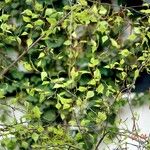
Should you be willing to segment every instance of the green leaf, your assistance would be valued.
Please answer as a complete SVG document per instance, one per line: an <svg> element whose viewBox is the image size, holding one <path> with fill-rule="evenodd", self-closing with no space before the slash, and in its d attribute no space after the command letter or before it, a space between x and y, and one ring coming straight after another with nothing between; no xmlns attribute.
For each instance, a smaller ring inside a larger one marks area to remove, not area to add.
<svg viewBox="0 0 150 150"><path fill-rule="evenodd" d="M73 67L70 73L70 74L73 80L74 79L77 77L78 77L79 73L75 70L75 67Z"/></svg>
<svg viewBox="0 0 150 150"><path fill-rule="evenodd" d="M0 17L0 21L2 19L4 22L7 21L10 16L11 15L4 14Z"/></svg>
<svg viewBox="0 0 150 150"><path fill-rule="evenodd" d="M120 47L116 41L115 40L111 38L110 41L111 39L112 46L117 47L115 48L120 48Z"/></svg>
<svg viewBox="0 0 150 150"><path fill-rule="evenodd" d="M32 11L28 9L27 9L23 11L22 14L26 14L28 16L32 16Z"/></svg>
<svg viewBox="0 0 150 150"><path fill-rule="evenodd" d="M31 136L35 143L36 141L37 143L38 138L39 140L39 135L37 133L33 133L32 136Z"/></svg>
<svg viewBox="0 0 150 150"><path fill-rule="evenodd" d="M27 62L23 62L23 64L26 70L28 71L32 71L33 70L31 65Z"/></svg>
<svg viewBox="0 0 150 150"><path fill-rule="evenodd" d="M40 118L41 114L42 114L38 106L36 106L32 109L33 115L33 117L36 118Z"/></svg>
<svg viewBox="0 0 150 150"><path fill-rule="evenodd" d="M35 6L34 4L35 10L39 11L43 11L43 7L42 4L41 4L36 1Z"/></svg>
<svg viewBox="0 0 150 150"><path fill-rule="evenodd" d="M33 41L30 37L28 40L27 38L27 44L28 48L32 45Z"/></svg>
<svg viewBox="0 0 150 150"><path fill-rule="evenodd" d="M105 113L99 112L98 113L98 117L96 118L96 122L99 123L101 123L107 119L107 115Z"/></svg>
<svg viewBox="0 0 150 150"><path fill-rule="evenodd" d="M84 6L87 6L87 1L85 0L79 0L79 3Z"/></svg>
<svg viewBox="0 0 150 150"><path fill-rule="evenodd" d="M107 37L106 35L102 37L102 43L105 43L108 39L108 35Z"/></svg>
<svg viewBox="0 0 150 150"><path fill-rule="evenodd" d="M76 101L77 106L81 106L82 105L82 101L81 98L78 98Z"/></svg>
<svg viewBox="0 0 150 150"><path fill-rule="evenodd" d="M22 141L21 146L25 149L27 149L29 145L26 141Z"/></svg>
<svg viewBox="0 0 150 150"><path fill-rule="evenodd" d="M63 105L66 104L72 103L72 99L70 98L64 98L58 94L57 96L60 101Z"/></svg>
<svg viewBox="0 0 150 150"><path fill-rule="evenodd" d="M79 86L78 90L81 92L85 92L87 89L87 87Z"/></svg>
<svg viewBox="0 0 150 150"><path fill-rule="evenodd" d="M102 15L105 15L107 13L107 9L102 5L101 5L99 13Z"/></svg>
<svg viewBox="0 0 150 150"><path fill-rule="evenodd" d="M106 21L100 21L98 24L98 29L96 29L102 33L102 34L106 32L108 29L108 22Z"/></svg>
<svg viewBox="0 0 150 150"><path fill-rule="evenodd" d="M139 70L135 70L134 75L134 79L136 79L139 75Z"/></svg>
<svg viewBox="0 0 150 150"><path fill-rule="evenodd" d="M40 19L38 19L38 20L34 22L35 27L36 26L40 26L44 24L44 22Z"/></svg>
<svg viewBox="0 0 150 150"><path fill-rule="evenodd" d="M96 69L94 72L94 79L96 79L100 80L101 79L101 75L99 69Z"/></svg>
<svg viewBox="0 0 150 150"><path fill-rule="evenodd" d="M103 84L101 84L97 87L96 91L99 93L102 93L103 95L104 88Z"/></svg>
<svg viewBox="0 0 150 150"><path fill-rule="evenodd" d="M91 85L96 85L96 81L97 80L93 79L89 81L88 84Z"/></svg>
<svg viewBox="0 0 150 150"><path fill-rule="evenodd" d="M41 72L41 77L42 81L48 76L46 72Z"/></svg>
<svg viewBox="0 0 150 150"><path fill-rule="evenodd" d="M29 17L23 16L23 21L26 22L31 22L31 19Z"/></svg>
<svg viewBox="0 0 150 150"><path fill-rule="evenodd" d="M2 89L0 89L0 98L4 98L5 97L4 94L4 90Z"/></svg>
<svg viewBox="0 0 150 150"><path fill-rule="evenodd" d="M56 108L59 110L60 109L62 105L58 102L56 105Z"/></svg>
<svg viewBox="0 0 150 150"><path fill-rule="evenodd" d="M57 116L56 117L56 112L53 110L49 110L45 112L44 113L42 117L43 119L49 122L51 122L55 121L55 120Z"/></svg>
<svg viewBox="0 0 150 150"><path fill-rule="evenodd" d="M40 53L38 58L41 58L45 56L45 53L42 52Z"/></svg>
<svg viewBox="0 0 150 150"><path fill-rule="evenodd" d="M91 121L86 119L83 119L81 122L81 126L88 126L89 125Z"/></svg>
<svg viewBox="0 0 150 150"><path fill-rule="evenodd" d="M57 24L57 20L54 18L46 18L46 19L51 26L55 26ZM50 29L46 32L48 32L52 33L52 31ZM63 40L64 40L64 39L63 38Z"/></svg>
<svg viewBox="0 0 150 150"><path fill-rule="evenodd" d="M53 88L55 89L64 87L64 84L60 84L56 83Z"/></svg>
<svg viewBox="0 0 150 150"><path fill-rule="evenodd" d="M150 14L150 9L146 9L148 10L141 10L142 13Z"/></svg>
<svg viewBox="0 0 150 150"><path fill-rule="evenodd" d="M72 41L71 43L71 40L68 40L64 42L64 45L71 45Z"/></svg>
<svg viewBox="0 0 150 150"><path fill-rule="evenodd" d="M99 60L94 58L91 58L90 62L92 63L88 65L91 67L93 67L99 64Z"/></svg>
<svg viewBox="0 0 150 150"><path fill-rule="evenodd" d="M86 99L92 98L94 96L94 92L92 91L88 91L86 97Z"/></svg>
<svg viewBox="0 0 150 150"><path fill-rule="evenodd" d="M9 3L13 0L5 0L5 3Z"/></svg>
<svg viewBox="0 0 150 150"><path fill-rule="evenodd" d="M32 4L32 0L26 0L26 2L29 6L30 5Z"/></svg>
<svg viewBox="0 0 150 150"><path fill-rule="evenodd" d="M56 10L51 8L47 8L45 12L45 16L49 16L53 13L57 11Z"/></svg>
<svg viewBox="0 0 150 150"><path fill-rule="evenodd" d="M69 104L64 104L63 107L64 111L66 109L68 109L72 106Z"/></svg>
<svg viewBox="0 0 150 150"><path fill-rule="evenodd" d="M97 49L97 45L96 41L92 40L91 39L92 49L92 53L94 53Z"/></svg>
<svg viewBox="0 0 150 150"><path fill-rule="evenodd" d="M131 34L128 38L130 41L134 41L137 37L135 34Z"/></svg>
<svg viewBox="0 0 150 150"><path fill-rule="evenodd" d="M24 32L20 35L28 35L28 33L26 32Z"/></svg>
<svg viewBox="0 0 150 150"><path fill-rule="evenodd" d="M122 80L123 80L127 77L127 73L126 72L122 72L121 74L122 76Z"/></svg>
<svg viewBox="0 0 150 150"><path fill-rule="evenodd" d="M130 54L131 54L130 50L129 52L128 49L123 49L125 50L120 50L122 51L118 54L120 54L125 57L126 57Z"/></svg>
<svg viewBox="0 0 150 150"><path fill-rule="evenodd" d="M98 10L96 4L94 4L91 9L94 14L97 14L98 12Z"/></svg>

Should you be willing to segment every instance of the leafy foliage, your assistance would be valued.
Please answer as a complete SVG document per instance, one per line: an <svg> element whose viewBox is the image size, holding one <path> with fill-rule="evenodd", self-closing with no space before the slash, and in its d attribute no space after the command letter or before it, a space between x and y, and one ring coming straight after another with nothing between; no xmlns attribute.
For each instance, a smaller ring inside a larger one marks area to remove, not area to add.
<svg viewBox="0 0 150 150"><path fill-rule="evenodd" d="M143 68L148 71L150 66L149 40L150 36L149 25L150 21L148 4L145 9L137 13L141 14L131 21L135 13L125 8L120 12L110 12L110 6L94 3L90 6L86 0L80 0L71 4L68 0L62 0L60 3L56 0L33 0L24 0L20 1L14 0L6 0L0 3L1 14L0 19L0 58L1 68L0 99L1 115L0 120L3 124L4 129L1 129L1 146L9 150L16 149L40 149L44 150L49 149L85 149L87 150L96 149L98 137L105 135L104 140L109 141L119 132L116 116L120 109L127 101L121 97L125 89L130 91L134 86L135 82ZM133 31L124 42L122 37L124 26L131 23ZM9 68L9 65L14 62L7 54L14 51L19 52L19 56L23 54L16 62L13 67ZM14 110L23 111L22 117L18 120L10 112L10 108L13 112ZM19 63L21 62L28 72L23 72L18 70ZM6 74L3 74L3 70L8 67ZM40 40L36 41L40 36Z"/></svg>

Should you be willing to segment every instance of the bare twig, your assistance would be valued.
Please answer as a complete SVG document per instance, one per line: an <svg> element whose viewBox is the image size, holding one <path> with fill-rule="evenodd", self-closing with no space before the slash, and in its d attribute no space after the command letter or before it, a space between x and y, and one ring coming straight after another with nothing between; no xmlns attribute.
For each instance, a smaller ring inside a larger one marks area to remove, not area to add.
<svg viewBox="0 0 150 150"><path fill-rule="evenodd" d="M21 55L19 55L19 57L6 68L0 73L0 79L2 79L4 75L8 72L10 68L14 66L20 59L21 61L21 59L24 55L28 53L28 51L36 45L45 35L46 34L42 34L36 41L35 39L35 43L34 41L26 50L25 49ZM58 21L56 25L54 26L52 30L53 30L59 25L69 16L71 12L68 13Z"/></svg>
<svg viewBox="0 0 150 150"><path fill-rule="evenodd" d="M98 150L100 144L101 144L105 137L109 132L104 132L102 136L97 143L94 149L94 150Z"/></svg>

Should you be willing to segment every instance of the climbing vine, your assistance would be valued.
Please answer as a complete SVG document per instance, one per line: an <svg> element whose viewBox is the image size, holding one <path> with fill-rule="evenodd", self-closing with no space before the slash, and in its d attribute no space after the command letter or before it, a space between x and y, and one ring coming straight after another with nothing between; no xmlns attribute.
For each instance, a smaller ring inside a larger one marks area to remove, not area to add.
<svg viewBox="0 0 150 150"><path fill-rule="evenodd" d="M5 0L0 3L0 87L0 127L0 137L1 148L10 150L15 149L35 149L78 150L95 150L99 148L102 142L111 143L116 136L122 134L129 136L137 140L139 136L135 125L132 132L125 131L123 132L118 129L119 123L116 117L121 108L126 104L132 107L130 101L122 97L124 92L130 93L134 88L135 81L143 70L149 72L150 62L150 39L150 15L149 4L144 4L143 9L137 11L133 8L123 7L117 12L113 11L112 5L82 0L74 1L64 0L60 1L54 0L24 0L20 1L14 0ZM144 147L149 146L149 138L144 136ZM124 39L124 35L127 29L131 30L130 34ZM14 59L10 56L14 53L18 56ZM16 112L22 115L18 120ZM19 66L23 66L24 70L20 70ZM133 121L136 121L133 113Z"/></svg>

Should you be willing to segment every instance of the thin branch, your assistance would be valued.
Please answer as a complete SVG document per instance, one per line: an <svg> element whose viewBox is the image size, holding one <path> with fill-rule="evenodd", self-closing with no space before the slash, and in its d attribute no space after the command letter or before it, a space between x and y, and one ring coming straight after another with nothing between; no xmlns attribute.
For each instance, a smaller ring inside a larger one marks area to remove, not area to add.
<svg viewBox="0 0 150 150"><path fill-rule="evenodd" d="M42 35L30 46L25 50L23 52L20 56L19 54L19 57L13 62L5 69L0 73L0 79L4 78L3 77L9 70L11 68L20 60L21 60L21 59L24 55L28 53L28 51L38 43L44 36L44 34Z"/></svg>
<svg viewBox="0 0 150 150"><path fill-rule="evenodd" d="M100 144L101 144L105 137L109 132L105 132L107 133L104 132L104 133L98 142L97 143L94 149L94 150L98 150Z"/></svg>
<svg viewBox="0 0 150 150"><path fill-rule="evenodd" d="M8 72L10 68L14 66L20 59L21 61L21 59L24 55L28 53L28 51L36 45L45 35L46 34L42 34L36 41L35 39L35 43L34 41L26 50L25 49L21 55L19 55L19 57L6 68L0 73L0 79L2 79L4 75ZM53 30L59 25L69 16L71 12L68 13L58 21L56 25L54 26L52 30Z"/></svg>

